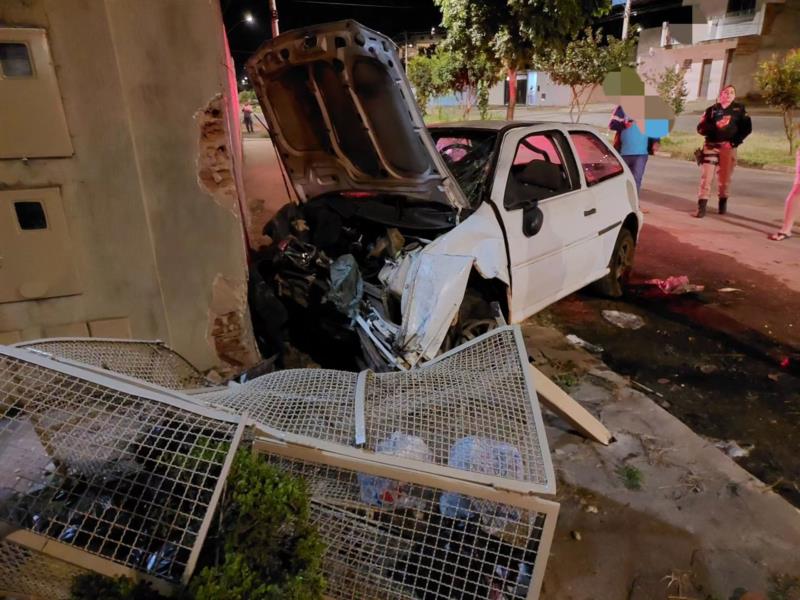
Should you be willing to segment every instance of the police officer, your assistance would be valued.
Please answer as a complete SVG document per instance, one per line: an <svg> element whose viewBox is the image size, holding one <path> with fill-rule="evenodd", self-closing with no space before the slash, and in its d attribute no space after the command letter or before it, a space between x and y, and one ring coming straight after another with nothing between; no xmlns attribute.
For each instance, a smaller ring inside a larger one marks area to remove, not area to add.
<svg viewBox="0 0 800 600"><path fill-rule="evenodd" d="M712 181L716 173L719 199L718 210L719 214L726 214L730 182L736 162L736 149L752 131L752 123L743 104L735 101L735 87L727 84L720 92L717 103L707 108L697 128L697 132L705 137L705 141L700 159L701 177L698 195L698 206L694 217L701 218L705 216Z"/></svg>

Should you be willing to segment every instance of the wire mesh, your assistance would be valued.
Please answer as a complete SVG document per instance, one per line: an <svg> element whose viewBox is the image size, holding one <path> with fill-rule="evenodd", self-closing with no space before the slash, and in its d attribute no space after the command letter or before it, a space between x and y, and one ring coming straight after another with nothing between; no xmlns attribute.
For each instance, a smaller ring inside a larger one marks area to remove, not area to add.
<svg viewBox="0 0 800 600"><path fill-rule="evenodd" d="M240 385L236 385L220 391L195 394L192 398L239 415L246 411L250 419L281 431L344 444L350 443L353 439L357 374L343 371L316 369L296 369L267 374Z"/></svg>
<svg viewBox="0 0 800 600"><path fill-rule="evenodd" d="M43 555L18 544L0 539L0 596L7 593L9 597L18 597L22 595L44 600L68 600L70 585L73 578L88 571L57 559Z"/></svg>
<svg viewBox="0 0 800 600"><path fill-rule="evenodd" d="M363 411L367 448L372 451L532 484L537 492L555 493L555 482L538 402L528 378L529 372L524 345L517 328L501 327L415 370L378 374L367 371L362 393L358 390L356 374L338 371L305 369L266 374L240 386L192 396L197 400L240 414L246 411L249 418L267 427L331 442L354 445L356 437L357 394L363 393Z"/></svg>
<svg viewBox="0 0 800 600"><path fill-rule="evenodd" d="M192 364L160 341L117 340L97 338L54 338L21 343L17 347L44 352L59 357L79 362L133 377L174 390L184 390L213 386Z"/></svg>
<svg viewBox="0 0 800 600"><path fill-rule="evenodd" d="M431 463L532 483L552 491L554 487L551 465L538 402L528 382L529 370L523 343L512 326L496 330L417 370L389 373L369 373L366 387L366 422L367 448L381 452L391 438L401 433L407 447L412 439L429 455Z"/></svg>
<svg viewBox="0 0 800 600"><path fill-rule="evenodd" d="M437 486L417 484L394 478L399 472L389 469L385 475L376 476L360 470L289 457L261 444L257 450L271 464L306 481L312 500L312 518L326 545L323 563L329 597L339 599L441 599L486 600L492 598L536 598L539 584L533 573L543 570L548 557L550 538L545 533L546 522L555 514L470 495L457 488L447 489L453 482L443 478Z"/></svg>
<svg viewBox="0 0 800 600"><path fill-rule="evenodd" d="M18 350L0 350L0 501L0 520L47 538L167 581L176 582L190 574L192 553L203 543L202 524L215 508L212 498L220 486L223 466L237 439L237 419L152 396L138 394L136 389L66 365L49 366L53 361Z"/></svg>

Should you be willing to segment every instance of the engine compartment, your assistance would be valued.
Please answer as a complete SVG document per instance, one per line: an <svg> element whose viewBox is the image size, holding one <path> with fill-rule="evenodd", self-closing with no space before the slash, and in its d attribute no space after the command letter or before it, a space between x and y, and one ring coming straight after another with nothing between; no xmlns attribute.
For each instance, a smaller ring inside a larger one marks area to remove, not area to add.
<svg viewBox="0 0 800 600"><path fill-rule="evenodd" d="M456 210L442 204L415 200L407 197L361 192L352 192L323 196L302 204L286 204L263 229L274 242L251 258L249 300L256 339L263 357L278 355L279 364L287 344L309 355L314 361L327 367L354 370L367 368L377 371L404 368L400 338L403 284L411 261L424 247L459 223Z"/></svg>

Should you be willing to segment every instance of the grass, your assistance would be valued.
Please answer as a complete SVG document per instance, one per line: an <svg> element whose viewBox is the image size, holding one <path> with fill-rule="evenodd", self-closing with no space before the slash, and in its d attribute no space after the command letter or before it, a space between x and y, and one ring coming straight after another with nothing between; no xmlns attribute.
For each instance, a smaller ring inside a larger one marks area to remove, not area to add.
<svg viewBox="0 0 800 600"><path fill-rule="evenodd" d="M427 113L424 118L426 124L450 122L469 120L480 120L480 111L475 106L465 118L463 110L460 106L430 106ZM506 109L504 108L489 109L489 119L505 119Z"/></svg>
<svg viewBox="0 0 800 600"><path fill-rule="evenodd" d="M754 133L738 148L737 155L738 165L762 168L766 165L778 165L792 167L795 163L794 153L788 154L788 142L784 136L759 133ZM671 153L674 158L680 158L688 160L694 160L693 154L695 149L701 146L702 140L701 136L687 132L674 132L661 140L661 151Z"/></svg>
<svg viewBox="0 0 800 600"><path fill-rule="evenodd" d="M625 487L630 490L639 490L642 488L643 478L643 474L638 468L628 465L624 465L617 468L616 472Z"/></svg>

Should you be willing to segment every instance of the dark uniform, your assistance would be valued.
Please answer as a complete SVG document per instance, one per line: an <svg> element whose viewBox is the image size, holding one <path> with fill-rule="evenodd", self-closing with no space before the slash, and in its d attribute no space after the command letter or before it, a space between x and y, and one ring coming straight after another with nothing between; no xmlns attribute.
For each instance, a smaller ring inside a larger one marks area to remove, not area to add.
<svg viewBox="0 0 800 600"><path fill-rule="evenodd" d="M723 108L719 102L707 108L697 128L697 132L705 137L705 143L702 149L701 168L702 172L698 195L698 211L697 216L702 217L705 213L712 181L716 173L717 178L719 202L719 214L726 214L730 181L736 162L736 149L752 131L752 123L743 104L733 101L727 108Z"/></svg>

